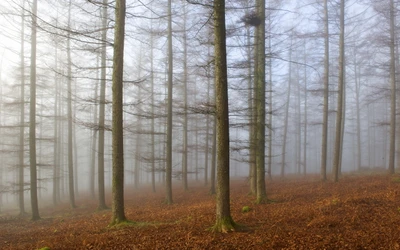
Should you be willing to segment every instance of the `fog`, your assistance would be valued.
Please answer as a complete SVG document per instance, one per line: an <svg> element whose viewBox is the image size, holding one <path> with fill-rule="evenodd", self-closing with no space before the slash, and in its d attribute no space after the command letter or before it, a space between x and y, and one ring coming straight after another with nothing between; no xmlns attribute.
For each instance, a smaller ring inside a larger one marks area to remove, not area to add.
<svg viewBox="0 0 400 250"><path fill-rule="evenodd" d="M76 198L90 197L96 199L98 192L99 141L100 132L104 130L104 180L106 194L111 192L112 69L114 26L114 3L109 3L105 28L102 4L94 1L56 1L38 1L37 28L36 148L39 207L68 202L69 164L73 166L74 189ZM267 1L266 34L266 152L266 175L274 178L320 174L323 106L324 52L323 1L315 0L296 1ZM124 137L125 189L149 187L154 183L156 192L164 192L166 157L168 52L167 47L167 1L127 1L124 66ZM391 112L389 8L388 1L352 1L346 1L345 26L345 104L341 169L342 173L375 168L389 168L390 139L399 133L389 135ZM214 155L216 147L213 141L214 129L214 79L211 10L205 6L178 0L172 6L173 82L172 173L174 186L180 186L187 173L188 187L202 184L210 186ZM18 199L22 186L26 208L29 211L30 175L29 142L31 42L31 1L7 0L1 2L0 51L0 212L17 213L19 208ZM253 124L251 118L254 93L254 27L242 21L250 11L253 1L227 1L227 33L230 139L230 178L248 179L250 171L250 131ZM339 4L332 0L329 4L329 96L327 174L332 172L333 153L335 141L339 60ZM68 122L72 122L72 146L69 141ZM398 63L397 30L396 25L395 59ZM105 88L104 100L100 100L102 83ZM69 146L72 147L72 164L69 159ZM181 169L187 156L187 171ZM106 29L106 41L101 37ZM99 123L103 114L104 126ZM285 122L287 118L287 129L285 137ZM100 110L104 104L104 115ZM73 113L69 116L69 106Z"/></svg>

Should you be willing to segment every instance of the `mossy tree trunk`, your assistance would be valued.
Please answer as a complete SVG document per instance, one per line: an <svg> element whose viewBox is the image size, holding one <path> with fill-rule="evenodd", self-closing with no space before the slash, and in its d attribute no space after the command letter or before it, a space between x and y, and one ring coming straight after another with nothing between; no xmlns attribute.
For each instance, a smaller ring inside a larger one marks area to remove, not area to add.
<svg viewBox="0 0 400 250"><path fill-rule="evenodd" d="M111 226L126 221L124 206L124 163L123 140L123 68L124 46L125 21L126 5L125 0L117 0L115 8L115 20L114 43L113 68L112 83L112 103L113 107L112 112L112 215Z"/></svg>
<svg viewBox="0 0 400 250"><path fill-rule="evenodd" d="M225 16L225 0L214 0L214 12L215 58L215 77L216 99L216 114L217 136L217 179L216 202L216 223L213 228L214 231L219 232L224 232L233 231L235 228L235 224L231 216L230 209L230 189L229 185L230 179L230 173L229 142L229 123L228 100L227 64L226 57L226 39Z"/></svg>

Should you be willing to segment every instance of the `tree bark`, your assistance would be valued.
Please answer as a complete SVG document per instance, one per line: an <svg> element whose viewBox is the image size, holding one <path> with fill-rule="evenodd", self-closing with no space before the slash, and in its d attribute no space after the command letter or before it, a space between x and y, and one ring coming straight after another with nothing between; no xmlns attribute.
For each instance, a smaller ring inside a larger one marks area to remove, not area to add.
<svg viewBox="0 0 400 250"><path fill-rule="evenodd" d="M115 20L114 43L113 69L112 98L113 107L112 112L112 201L112 215L111 226L126 221L124 206L124 163L123 140L123 68L125 23L126 4L125 0L117 0L115 8Z"/></svg>
<svg viewBox="0 0 400 250"><path fill-rule="evenodd" d="M265 110L265 89L266 91L265 84L265 0L257 0L257 15L261 22L256 29L256 39L257 49L256 53L257 67L255 70L257 71L255 82L256 96L256 110L257 114L256 135L256 153L257 185L256 204L265 203L267 198L266 194L265 179Z"/></svg>
<svg viewBox="0 0 400 250"><path fill-rule="evenodd" d="M216 223L213 228L214 231L223 232L233 231L235 228L235 224L231 216L230 209L229 165L230 161L229 156L229 122L228 99L227 65L226 58L226 41L225 18L225 0L214 0L214 17L215 71L216 105L217 144L217 162L218 160L217 179L216 208Z"/></svg>
<svg viewBox="0 0 400 250"><path fill-rule="evenodd" d="M30 159L30 190L32 215L31 219L34 221L40 219L38 204L37 189L37 173L36 150L36 53L37 23L37 0L33 0L32 9L32 15L31 38L31 47L30 86L30 118L29 137L29 141L30 149L29 147Z"/></svg>
<svg viewBox="0 0 400 250"><path fill-rule="evenodd" d="M344 38L345 27L344 20L344 14L345 4L344 0L341 0L340 5L340 26L339 49L339 72L338 93L337 104L336 125L336 129L335 144L333 160L333 177L335 182L338 182L339 176L340 167L340 163L341 157L340 157L342 146L340 145L344 142L342 140L343 126L342 122L343 116L343 110L344 88L344 73L345 69Z"/></svg>
<svg viewBox="0 0 400 250"><path fill-rule="evenodd" d="M71 56L70 39L70 32L68 32L67 39L67 72L68 70L67 77L67 106L68 128L68 176L69 198L71 208L76 208L75 202L74 179L73 144L73 137L72 118L73 120L72 113L72 68ZM71 17L71 0L69 0L68 23L68 27L70 27Z"/></svg>
<svg viewBox="0 0 400 250"><path fill-rule="evenodd" d="M394 0L390 0L390 80L391 92L390 123L390 134L389 169L389 174L394 174L395 170L395 151L396 129L396 88L395 55L395 29L394 4Z"/></svg>
<svg viewBox="0 0 400 250"><path fill-rule="evenodd" d="M172 0L168 0L168 102L167 109L168 107L167 118L167 131L166 162L166 204L173 204L172 193L172 119L173 113L172 115L173 87L173 61L172 38Z"/></svg>
<svg viewBox="0 0 400 250"><path fill-rule="evenodd" d="M324 84L323 113L322 132L321 155L321 177L322 181L326 181L327 175L326 176L327 170L327 153L328 131L328 118L329 96L329 30L328 7L328 0L324 0L324 43L325 48L324 57Z"/></svg>
<svg viewBox="0 0 400 250"><path fill-rule="evenodd" d="M25 42L25 0L22 1L21 18L21 42L20 61L21 73L20 101L21 105L20 114L19 149L19 155L18 178L18 201L19 211L20 215L25 215L24 190L25 186L24 185L24 163L25 135L24 137L25 129L25 58L25 48L24 50Z"/></svg>
<svg viewBox="0 0 400 250"><path fill-rule="evenodd" d="M101 73L100 88L99 123L98 130L99 128L98 149L98 205L97 210L102 210L107 208L105 200L105 187L104 164L104 151L105 129L105 105L106 83L106 69L107 65L106 60L107 50L106 46L107 34L107 17L108 15L107 10L108 0L103 0L102 12L101 16L102 20L102 28L101 55Z"/></svg>

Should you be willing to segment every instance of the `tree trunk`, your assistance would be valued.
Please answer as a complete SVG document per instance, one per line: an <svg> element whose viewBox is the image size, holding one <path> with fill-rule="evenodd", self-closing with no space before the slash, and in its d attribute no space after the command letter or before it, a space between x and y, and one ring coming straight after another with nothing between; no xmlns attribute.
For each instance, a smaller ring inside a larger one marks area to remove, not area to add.
<svg viewBox="0 0 400 250"><path fill-rule="evenodd" d="M246 28L247 46L247 60L248 66L247 64L248 70L247 74L248 76L248 103L249 109L248 107L249 125L249 172L250 190L250 194L256 195L257 191L257 176L256 165L255 138L256 116L254 104L255 104L255 90L252 77L252 73L253 67L252 69L251 40L251 30L249 26ZM256 49L258 44L255 44ZM255 66L257 63L255 61ZM256 74L258 72L253 72Z"/></svg>
<svg viewBox="0 0 400 250"><path fill-rule="evenodd" d="M151 88L152 93L151 102L151 113L152 117L151 122L151 173L152 191L156 193L155 176L155 124L155 116L154 112L155 112L154 108L155 102L154 93L155 95L154 78L154 51L153 53L154 45L154 40L153 33L151 33L150 42L151 49L150 50L151 76L150 74ZM151 24L151 28L153 28L152 23Z"/></svg>
<svg viewBox="0 0 400 250"><path fill-rule="evenodd" d="M173 87L173 61L172 38L172 0L168 0L168 97L167 128L167 144L166 149L167 153L166 158L166 201L167 204L173 204L172 195L172 115Z"/></svg>
<svg viewBox="0 0 400 250"><path fill-rule="evenodd" d="M266 91L265 84L265 0L257 0L257 15L260 20L262 20L260 25L257 26L256 31L256 39L257 49L256 53L257 67L255 70L257 71L255 82L256 98L256 110L257 114L256 135L256 152L257 186L256 203L260 204L265 203L267 196L266 197L265 176L265 89Z"/></svg>
<svg viewBox="0 0 400 250"><path fill-rule="evenodd" d="M188 165L187 167L188 161L188 118L187 109L188 104L187 95L188 95L187 90L188 73L187 72L187 40L186 21L187 17L186 10L186 3L184 3L184 12L183 35L183 84L184 106L183 137L183 145L182 168L182 174L183 188L186 192L188 189Z"/></svg>
<svg viewBox="0 0 400 250"><path fill-rule="evenodd" d="M389 164L389 174L394 174L395 170L395 151L396 129L396 92L395 57L395 29L394 4L394 0L390 0L390 76L391 94L391 98L390 127L390 141Z"/></svg>
<svg viewBox="0 0 400 250"><path fill-rule="evenodd" d="M268 123L267 130L268 132L267 136L268 140L268 168L267 172L269 176L270 180L272 177L272 117L273 119L272 112L272 107L273 109L272 102L272 51L272 43L271 34L268 39L269 58L269 95L268 102L269 100L268 107L269 105L268 116ZM268 16L269 23L269 27L270 33L272 28L271 14L270 12Z"/></svg>
<svg viewBox="0 0 400 250"><path fill-rule="evenodd" d="M25 48L24 50L25 42L25 0L22 1L21 18L21 45L20 58L21 76L20 103L21 107L20 112L20 120L19 143L19 155L18 178L18 199L19 211L20 215L25 215L24 192L24 163L25 135L24 137L25 129L25 60Z"/></svg>
<svg viewBox="0 0 400 250"><path fill-rule="evenodd" d="M101 16L102 20L102 30L101 53L101 73L100 88L99 123L98 130L99 128L98 151L98 205L97 210L102 210L107 208L105 200L105 192L104 159L104 151L105 129L105 105L106 83L106 69L107 65L106 61L107 47L106 49L107 31L107 17L108 15L107 10L108 0L103 0L102 12Z"/></svg>
<svg viewBox="0 0 400 250"><path fill-rule="evenodd" d="M36 220L40 219L38 204L37 189L37 173L36 150L36 53L37 23L37 0L33 0L32 11L31 41L31 47L30 86L30 118L29 137L29 141L30 149L29 147L30 159L30 190L32 215L31 219Z"/></svg>
<svg viewBox="0 0 400 250"><path fill-rule="evenodd" d="M125 22L126 4L125 0L117 0L115 8L115 21L114 42L113 73L112 77L113 81L112 86L112 103L113 107L112 112L112 201L112 215L111 226L126 221L124 206L124 163L123 140L123 69Z"/></svg>
<svg viewBox="0 0 400 250"><path fill-rule="evenodd" d="M235 224L231 216L230 207L229 166L230 161L229 154L229 122L228 99L227 65L226 58L226 41L225 18L225 0L214 0L214 27L215 43L215 78L216 100L216 115L217 137L217 162L218 160L217 179L216 208L216 223L213 228L214 231L223 232L233 231L235 228Z"/></svg>
<svg viewBox="0 0 400 250"><path fill-rule="evenodd" d="M324 60L324 96L323 113L322 132L321 155L321 177L322 181L326 181L327 175L326 176L327 170L327 159L328 125L328 118L329 96L329 30L328 7L328 0L324 0L324 41L325 45Z"/></svg>
<svg viewBox="0 0 400 250"><path fill-rule="evenodd" d="M72 69L71 55L70 40L70 32L68 32L67 39L67 62L68 66L67 71L68 69L67 82L67 105L68 127L68 176L69 196L70 205L73 209L76 207L75 202L74 181L73 150L73 137L72 118L73 120L72 113ZM71 17L71 0L69 1L68 22L68 27L70 27Z"/></svg>
<svg viewBox="0 0 400 250"><path fill-rule="evenodd" d="M356 120L357 126L356 124L357 133L356 131L357 139L357 162L356 167L357 165L357 170L360 170L361 166L361 159L362 155L361 148L361 129L360 108L360 83L358 67L357 62L357 48L358 47L354 46L354 57L353 55L354 61L354 68L355 84L356 104Z"/></svg>
<svg viewBox="0 0 400 250"><path fill-rule="evenodd" d="M286 148L287 134L288 128L289 110L290 102L291 88L292 68L292 62L291 64L292 56L292 46L293 42L291 40L291 46L289 52L289 66L288 87L286 103L285 112L284 128L283 135L282 153L281 168L281 178L283 178L285 174L286 160ZM290 38L293 39L293 38L294 37Z"/></svg>
<svg viewBox="0 0 400 250"><path fill-rule="evenodd" d="M344 142L342 140L343 126L342 122L343 116L343 110L344 88L344 72L345 68L344 39L344 7L345 3L344 0L341 0L340 5L340 26L339 49L339 71L338 94L337 104L336 125L336 129L335 144L333 160L333 177L335 182L338 182L339 176L340 167L340 163L341 157L340 157L342 146L340 145Z"/></svg>
<svg viewBox="0 0 400 250"><path fill-rule="evenodd" d="M213 134L212 141L213 139L212 150L211 164L210 175L210 194L215 194L216 192L216 171L217 165L216 167L217 161L217 128L216 117L214 114L213 129Z"/></svg>
<svg viewBox="0 0 400 250"><path fill-rule="evenodd" d="M210 116L207 112L206 117L206 124L205 151L205 162L204 181L204 185L207 186L208 184L208 179L209 159L209 128ZM209 106L210 102L210 87L211 85L210 76L211 75L207 75L207 103ZM211 66L209 65L208 69L207 67L208 73L209 74L210 74L211 70ZM208 58L210 58L210 52L208 49Z"/></svg>
<svg viewBox="0 0 400 250"><path fill-rule="evenodd" d="M304 43L304 92L304 130L303 149L303 175L305 176L307 172L307 139L308 119L308 106L307 108L308 103L308 99L307 80L308 79L307 72L307 45L305 41Z"/></svg>
<svg viewBox="0 0 400 250"><path fill-rule="evenodd" d="M90 150L91 156L91 163L89 181L89 190L91 198L95 198L95 183L96 155L96 151L97 139L98 129L94 129L93 132L92 139L91 152ZM98 124L98 87L99 85L97 81L95 86L94 93L94 111L93 124ZM101 64L100 65L99 54L97 57L97 65L99 69ZM100 70L97 70L97 75L100 80L100 76L101 78Z"/></svg>

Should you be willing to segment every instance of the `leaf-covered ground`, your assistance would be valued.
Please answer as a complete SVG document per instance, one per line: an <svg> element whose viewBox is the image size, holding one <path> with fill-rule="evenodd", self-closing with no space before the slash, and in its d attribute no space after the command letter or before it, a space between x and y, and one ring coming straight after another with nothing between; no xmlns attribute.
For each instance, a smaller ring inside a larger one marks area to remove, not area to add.
<svg viewBox="0 0 400 250"><path fill-rule="evenodd" d="M241 231L225 234L211 233L207 229L212 226L215 219L215 197L208 195L208 188L193 183L189 192L183 192L178 182L174 191L174 205L164 205L164 192L160 189L156 194L147 190L126 192L126 216L135 223L115 228L107 227L111 217L111 210L95 212L97 202L86 199L79 200L77 209L70 209L65 205L54 208L41 209L42 220L33 222L26 218L17 218L0 214L0 249L39 249L45 247L52 249L236 249L400 249L400 176L372 175L350 175L342 178L339 183L327 182L323 183L316 179L299 179L273 180L267 182L268 198L273 202L262 205L254 205L254 197L248 195L248 186L245 180L232 180L231 199L231 209L234 220L244 227ZM241 212L244 206L250 207L250 212Z"/></svg>

